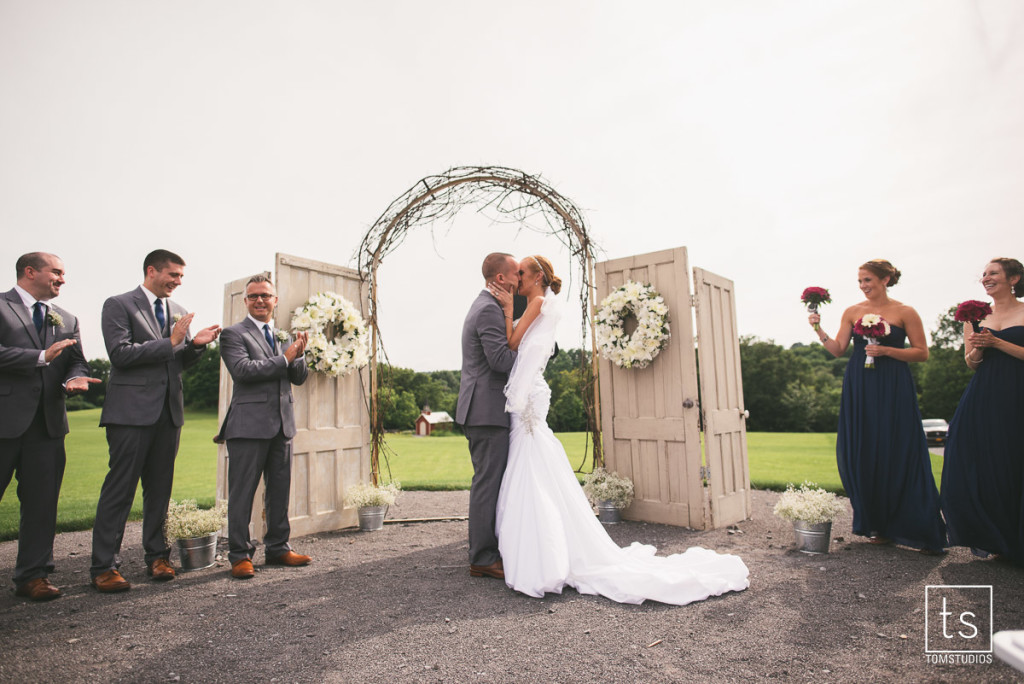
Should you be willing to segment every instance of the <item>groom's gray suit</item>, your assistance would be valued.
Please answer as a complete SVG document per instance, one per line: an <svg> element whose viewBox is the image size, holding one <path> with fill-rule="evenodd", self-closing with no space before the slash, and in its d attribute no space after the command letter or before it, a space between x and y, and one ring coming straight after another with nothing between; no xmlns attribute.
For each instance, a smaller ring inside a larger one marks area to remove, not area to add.
<svg viewBox="0 0 1024 684"><path fill-rule="evenodd" d="M231 402L218 438L226 440L229 457L229 559L232 564L245 559L251 560L255 549L248 533L254 496L262 476L266 481L265 507L267 530L264 540L264 553L269 559L290 551L288 513L290 490L292 441L295 431L291 384L302 385L308 377L308 368L302 354L289 364L283 353L286 346L275 340L273 349L268 343L263 333L250 316L242 322L224 329L221 335L221 357L234 382Z"/></svg>
<svg viewBox="0 0 1024 684"><path fill-rule="evenodd" d="M462 331L462 360L460 390L457 403L456 422L463 426L468 441L474 469L469 508L469 556L471 565L488 566L499 560L495 523L497 499L508 456L509 440L509 417L505 412L504 388L517 354L509 348L506 334L504 313L497 300L484 289L471 306Z"/></svg>
<svg viewBox="0 0 1024 684"><path fill-rule="evenodd" d="M168 311L162 331L143 288L139 285L135 290L108 298L104 304L101 317L102 331L111 365L110 375L100 423L106 430L110 455L108 472L101 489L93 532L92 578L115 568L125 526L140 478L143 489L143 542L146 562L150 564L159 558L168 559L169 551L163 530L172 488L174 466L181 428L184 421L182 371L199 360L206 346L194 347L188 334L182 347L174 350L169 334L176 315L187 316L187 309L166 298Z"/></svg>

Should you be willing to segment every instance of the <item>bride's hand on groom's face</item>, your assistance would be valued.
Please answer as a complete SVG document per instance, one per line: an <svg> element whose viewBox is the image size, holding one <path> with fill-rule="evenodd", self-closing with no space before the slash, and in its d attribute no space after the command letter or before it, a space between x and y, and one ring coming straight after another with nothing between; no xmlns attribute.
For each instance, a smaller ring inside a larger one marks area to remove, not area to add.
<svg viewBox="0 0 1024 684"><path fill-rule="evenodd" d="M506 315L511 315L513 307L513 298L511 293L504 289L497 284L492 282L487 284L487 289L498 302L504 311Z"/></svg>

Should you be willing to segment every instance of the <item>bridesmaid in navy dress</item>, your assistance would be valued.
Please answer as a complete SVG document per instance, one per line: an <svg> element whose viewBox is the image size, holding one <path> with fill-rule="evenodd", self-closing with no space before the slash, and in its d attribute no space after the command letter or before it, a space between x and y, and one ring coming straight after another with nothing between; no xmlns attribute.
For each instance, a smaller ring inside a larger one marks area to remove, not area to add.
<svg viewBox="0 0 1024 684"><path fill-rule="evenodd" d="M964 327L965 361L976 372L963 395L949 428L942 477L942 508L948 525L950 544L972 547L976 555L983 557L993 554L1024 565L1024 303L1016 300L1024 295L1024 268L1019 260L998 258L986 265L981 282L987 294L993 299L992 314L981 322L982 330L976 334L969 323Z"/></svg>
<svg viewBox="0 0 1024 684"><path fill-rule="evenodd" d="M852 339L855 347L844 376L837 435L837 462L841 479L854 511L853 532L876 544L898 543L929 553L940 553L947 542L915 389L908 363L926 361L929 353L921 320L914 308L889 298L887 290L898 282L901 273L888 261L877 259L863 264L858 271L858 284L866 300L845 309L836 338L831 340L822 328L818 332L820 342L837 358L845 353ZM874 345L852 331L857 320L868 313L881 315L890 325L891 333ZM874 369L865 369L865 357L874 357ZM808 317L812 325L821 321L817 313Z"/></svg>

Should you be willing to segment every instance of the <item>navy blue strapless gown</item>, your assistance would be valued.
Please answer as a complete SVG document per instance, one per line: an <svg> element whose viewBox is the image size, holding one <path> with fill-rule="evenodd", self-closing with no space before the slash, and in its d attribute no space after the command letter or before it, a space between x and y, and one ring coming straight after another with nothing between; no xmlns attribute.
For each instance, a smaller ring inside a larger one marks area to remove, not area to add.
<svg viewBox="0 0 1024 684"><path fill-rule="evenodd" d="M866 339L854 334L854 350L845 370L837 435L837 463L842 482L854 511L853 532L858 535L886 537L900 544L920 549L939 550L946 546L946 535L913 380L907 363L887 357L876 357L874 370L864 368ZM903 349L906 336L905 329L891 324L891 333L880 344Z"/></svg>
<svg viewBox="0 0 1024 684"><path fill-rule="evenodd" d="M996 349L986 349L983 360L962 396L948 431L942 478L942 507L949 529L950 543L1004 556L1018 563L1024 563L1024 362ZM995 336L1024 347L1024 326L1014 326L1000 331L992 331Z"/></svg>

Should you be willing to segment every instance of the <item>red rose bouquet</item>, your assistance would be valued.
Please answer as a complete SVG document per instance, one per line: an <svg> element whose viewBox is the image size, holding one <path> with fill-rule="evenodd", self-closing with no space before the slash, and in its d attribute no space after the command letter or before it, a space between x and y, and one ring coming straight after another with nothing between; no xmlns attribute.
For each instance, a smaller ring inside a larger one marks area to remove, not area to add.
<svg viewBox="0 0 1024 684"><path fill-rule="evenodd" d="M878 344L878 340L888 336L891 331L889 323L877 314L866 314L854 323L853 332L865 338L869 344ZM875 361L874 357L866 356L864 366L867 369L873 369Z"/></svg>
<svg viewBox="0 0 1024 684"><path fill-rule="evenodd" d="M980 332L979 322L992 314L992 308L988 303L976 300L967 300L959 304L954 315L955 320L959 322L971 322L974 332Z"/></svg>
<svg viewBox="0 0 1024 684"><path fill-rule="evenodd" d="M819 287L808 287L802 292L801 300L806 306L809 313L818 313L819 306L823 304L831 303L831 299L830 294L827 289ZM814 324L814 329L819 331L820 325Z"/></svg>

